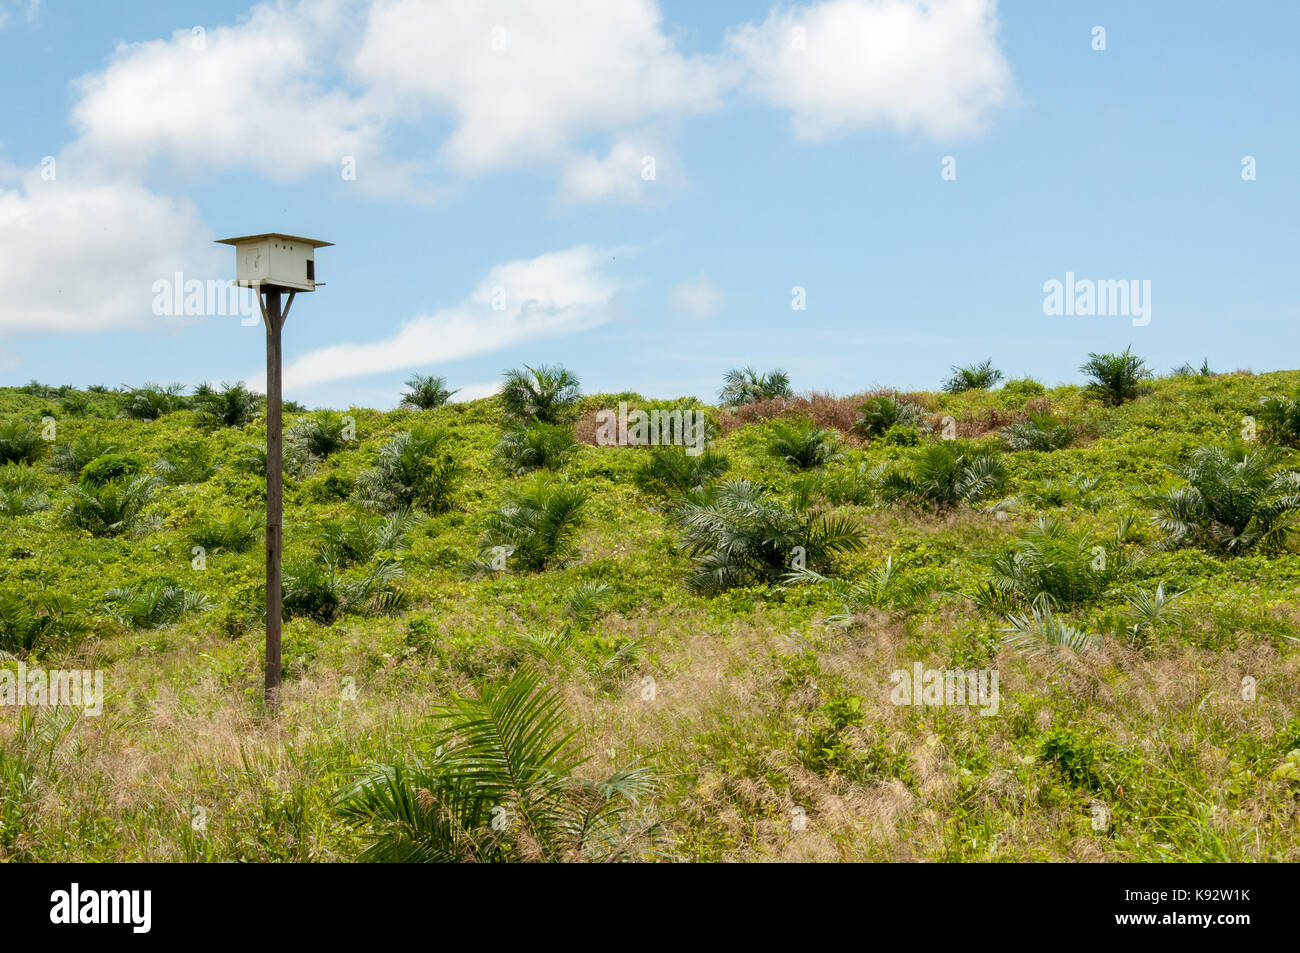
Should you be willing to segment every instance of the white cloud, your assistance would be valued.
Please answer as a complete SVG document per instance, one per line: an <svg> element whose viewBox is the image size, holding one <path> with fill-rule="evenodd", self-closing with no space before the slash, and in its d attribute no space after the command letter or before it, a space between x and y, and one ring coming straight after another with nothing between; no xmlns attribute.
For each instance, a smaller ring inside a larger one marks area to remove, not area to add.
<svg viewBox="0 0 1300 953"><path fill-rule="evenodd" d="M152 314L153 283L180 271L191 277L216 278L229 268L192 202L160 196L137 185L121 182L46 181L33 174L15 188L0 189L0 330L36 332L92 332L125 325L141 326L160 320Z"/></svg>
<svg viewBox="0 0 1300 953"><path fill-rule="evenodd" d="M417 181L435 168L431 159L407 164L385 155L385 141L396 128L452 121L438 154L444 171L464 176L536 162L561 168L570 198L627 197L641 188L640 163L646 147L627 137L650 124L719 107L729 68L718 58L686 57L673 47L655 0L371 0L303 0L258 6L239 25L177 30L169 39L119 45L106 69L77 79L72 117L83 150L119 169L138 169L162 157L187 170L249 168L272 180L294 180L323 169L340 170L344 155L357 157L357 187L375 193L432 195L434 189ZM640 148L632 179L623 174L629 149ZM590 154L593 146L609 149L604 160ZM665 160L671 157L666 143L654 142Z"/></svg>
<svg viewBox="0 0 1300 953"><path fill-rule="evenodd" d="M106 69L74 81L77 98L71 117L84 149L100 161L135 170L162 155L184 168L253 166L264 177L283 182L323 167L341 168L343 156L372 157L378 154L384 118L373 102L342 90L333 69L351 21L363 13L353 3L312 1L292 7L257 6L241 25L177 30L170 39L120 45Z"/></svg>
<svg viewBox="0 0 1300 953"><path fill-rule="evenodd" d="M670 300L676 309L693 316L702 318L711 317L717 313L722 303L722 295L705 274L701 273L698 277L680 283L671 289Z"/></svg>
<svg viewBox="0 0 1300 953"><path fill-rule="evenodd" d="M810 6L773 10L762 25L750 24L733 31L727 37L728 50L746 66L749 92L791 113L796 136L810 140L823 140L848 131L883 123L939 139L977 134L986 124L991 111L1011 95L1011 72L997 41L996 0L827 0Z"/></svg>
<svg viewBox="0 0 1300 953"><path fill-rule="evenodd" d="M566 157L578 137L587 133L621 132L658 117L706 111L717 107L724 84L724 68L717 62L682 55L663 31L662 17L655 0L505 0L471 3L455 0L375 0L364 41L353 66L377 96L450 111L457 124L443 147L446 157L458 169L474 172L541 159Z"/></svg>
<svg viewBox="0 0 1300 953"><path fill-rule="evenodd" d="M291 362L285 369L285 390L377 373L440 364L478 354L488 353L525 341L583 330L606 321L618 284L600 272L608 254L586 245L494 266L468 297L458 304L410 319L392 335L377 341L336 345L313 351ZM265 380L254 378L251 385L263 389Z"/></svg>
<svg viewBox="0 0 1300 953"><path fill-rule="evenodd" d="M565 166L560 185L561 197L574 202L595 202L605 200L615 200L633 203L646 202L676 190L680 182L676 152L664 137L651 131L618 138L605 156L589 155L574 156Z"/></svg>

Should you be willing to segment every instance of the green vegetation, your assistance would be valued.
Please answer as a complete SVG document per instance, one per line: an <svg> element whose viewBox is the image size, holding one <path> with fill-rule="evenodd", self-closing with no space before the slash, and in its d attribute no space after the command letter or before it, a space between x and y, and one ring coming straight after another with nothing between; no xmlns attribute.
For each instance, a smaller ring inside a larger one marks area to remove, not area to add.
<svg viewBox="0 0 1300 953"><path fill-rule="evenodd" d="M724 376L724 383L719 392L719 404L726 408L734 408L754 402L793 397L788 374L784 370L778 369L763 374L750 367L728 370Z"/></svg>
<svg viewBox="0 0 1300 953"><path fill-rule="evenodd" d="M971 390L986 390L991 388L1003 379L1003 372L993 368L991 358L980 363L964 366L955 366L951 368L951 376L944 382L943 391L950 393L960 393Z"/></svg>
<svg viewBox="0 0 1300 953"><path fill-rule="evenodd" d="M589 423L598 408L688 406L629 394L578 395L576 378L559 368L521 369L513 394L417 409L286 410L284 692L277 717L262 704L264 424L260 416L218 427L221 393L186 395L182 388L0 388L0 665L103 672L104 715L34 706L0 718L0 860L489 860L1300 861L1300 539L1291 531L1300 502L1300 449L1289 435L1290 403L1261 411L1300 392L1300 372L1148 375L1130 354L1087 387L1013 379L993 389L794 397L788 383L742 372L735 413L706 407L716 424L709 448L594 446ZM968 705L894 704L891 673L924 669L998 672L1000 703L994 716Z"/></svg>

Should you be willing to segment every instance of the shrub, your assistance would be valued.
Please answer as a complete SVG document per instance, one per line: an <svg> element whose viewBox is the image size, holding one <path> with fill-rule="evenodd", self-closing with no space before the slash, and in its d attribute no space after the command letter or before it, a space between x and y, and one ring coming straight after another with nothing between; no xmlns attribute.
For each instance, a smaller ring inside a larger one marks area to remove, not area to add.
<svg viewBox="0 0 1300 953"><path fill-rule="evenodd" d="M887 467L884 463L873 467L865 463L853 468L840 468L815 476L808 489L820 495L828 502L835 505L850 504L869 507L877 502Z"/></svg>
<svg viewBox="0 0 1300 953"><path fill-rule="evenodd" d="M145 508L151 501L154 482L149 476L138 476L128 482L111 481L102 485L73 486L69 490L69 501L65 515L71 525L88 531L98 537L123 535L135 531L143 522Z"/></svg>
<svg viewBox="0 0 1300 953"><path fill-rule="evenodd" d="M56 447L54 457L50 465L51 470L73 479L78 478L85 466L93 460L114 451L116 447L105 439L96 435L85 435L72 442L61 443Z"/></svg>
<svg viewBox="0 0 1300 953"><path fill-rule="evenodd" d="M170 582L160 581L141 588L119 588L108 591L104 597L105 609L120 621L135 628L154 628L175 622L191 612L209 610L213 605L206 595L185 589Z"/></svg>
<svg viewBox="0 0 1300 953"><path fill-rule="evenodd" d="M757 401L793 397L789 376L784 370L778 368L763 375L750 367L731 369L725 373L723 386L719 392L719 399L722 406L729 408L734 408Z"/></svg>
<svg viewBox="0 0 1300 953"><path fill-rule="evenodd" d="M679 495L701 489L725 472L729 466L726 456L708 450L696 455L689 455L682 447L665 447L653 450L634 474L634 481L643 492L668 497Z"/></svg>
<svg viewBox="0 0 1300 953"><path fill-rule="evenodd" d="M322 524L316 547L326 560L342 566L368 562L382 552L395 552L408 549L410 545L410 536L423 519L420 515L406 510L398 510L385 517L368 517L356 515L347 520L326 522Z"/></svg>
<svg viewBox="0 0 1300 953"><path fill-rule="evenodd" d="M139 459L129 455L112 453L95 458L84 466L79 475L79 483L85 487L97 487L113 481L121 481L137 476L144 467Z"/></svg>
<svg viewBox="0 0 1300 953"><path fill-rule="evenodd" d="M563 466L576 449L576 444L571 427L537 422L529 424L517 422L507 426L496 449L496 460L509 474L520 475L538 469L556 470Z"/></svg>
<svg viewBox="0 0 1300 953"><path fill-rule="evenodd" d="M285 440L282 444L281 450L282 472L286 477L295 478L308 474L314 467L314 460L303 444L296 441ZM267 471L267 449L264 441L256 443L247 443L243 445L241 455L233 462L236 469L265 478Z"/></svg>
<svg viewBox="0 0 1300 953"><path fill-rule="evenodd" d="M1003 372L992 367L992 360L988 359L980 363L964 366L952 366L951 375L943 385L943 390L950 393L957 393L973 390L988 390L1003 379Z"/></svg>
<svg viewBox="0 0 1300 953"><path fill-rule="evenodd" d="M408 409L425 410L435 409L444 405L456 391L446 389L446 378L442 377L416 374L406 381L407 390L402 393L401 406Z"/></svg>
<svg viewBox="0 0 1300 953"><path fill-rule="evenodd" d="M0 515L9 516L21 516L49 508L49 499L39 473L31 465L10 463L0 467Z"/></svg>
<svg viewBox="0 0 1300 953"><path fill-rule="evenodd" d="M286 620L304 616L328 625L342 615L388 615L401 611L406 605L406 596L395 584L402 574L399 564L390 559L385 559L352 577L341 573L338 566L328 559L314 557L293 561L285 566L282 587L282 608Z"/></svg>
<svg viewBox="0 0 1300 953"><path fill-rule="evenodd" d="M1087 386L1086 392L1113 406L1117 406L1135 398L1141 393L1142 382L1152 377L1152 373L1146 366L1143 360L1131 354L1131 347L1121 354L1106 354L1090 353L1088 361L1081 365L1080 370L1094 380Z"/></svg>
<svg viewBox="0 0 1300 953"><path fill-rule="evenodd" d="M45 443L38 428L23 421L12 420L0 424L0 465L11 463L22 464L32 464L38 462L45 454Z"/></svg>
<svg viewBox="0 0 1300 953"><path fill-rule="evenodd" d="M128 388L121 415L134 419L151 421L178 410L183 409L185 405L183 385L175 384L165 387L152 383L148 383L139 388Z"/></svg>
<svg viewBox="0 0 1300 953"><path fill-rule="evenodd" d="M453 494L463 477L463 465L451 452L452 437L448 430L416 426L412 431L395 436L380 449L375 466L361 475L359 482L359 495L362 502L388 512L404 509L424 509L430 512L444 512L451 508Z"/></svg>
<svg viewBox="0 0 1300 953"><path fill-rule="evenodd" d="M217 390L202 384L195 392L193 405L199 413L202 422L216 426L233 427L243 427L252 421L259 413L264 405L264 398L251 392L241 383L225 383Z"/></svg>
<svg viewBox="0 0 1300 953"><path fill-rule="evenodd" d="M850 519L824 515L807 505L806 499L796 499L789 507L750 481L739 480L720 484L676 500L669 518L682 534L681 546L693 562L687 585L699 592L714 593L741 585L775 581L792 568L815 566L834 554L859 550L863 544L861 529Z"/></svg>
<svg viewBox="0 0 1300 953"><path fill-rule="evenodd" d="M886 472L881 484L881 492L886 499L938 506L948 506L976 502L1001 488L1006 480L1006 466L997 452L979 447L967 441L954 440L935 443L914 452L909 465Z"/></svg>
<svg viewBox="0 0 1300 953"><path fill-rule="evenodd" d="M1008 380L999 393L1002 398L1017 404L1022 404L1030 400L1044 395L1047 391L1042 384L1030 377Z"/></svg>
<svg viewBox="0 0 1300 953"><path fill-rule="evenodd" d="M194 484L203 483L215 475L217 468L206 445L202 443L188 443L183 445L172 447L159 458L154 467L155 472L163 482L172 485Z"/></svg>
<svg viewBox="0 0 1300 953"><path fill-rule="evenodd" d="M244 552L265 536L265 514L234 510L215 515L210 514L199 517L192 525L187 535L189 542L210 552L221 550L232 552Z"/></svg>
<svg viewBox="0 0 1300 953"><path fill-rule="evenodd" d="M1193 451L1185 463L1169 468L1186 482L1183 486L1145 498L1156 511L1151 520L1165 533L1164 547L1194 546L1225 555L1237 555L1254 549L1277 550L1288 540L1300 503L1300 472L1275 468L1265 454L1251 451L1236 443L1225 449L1204 446Z"/></svg>
<svg viewBox="0 0 1300 953"><path fill-rule="evenodd" d="M1034 656L1052 655L1064 648L1075 653L1094 647L1098 639L1084 629L1074 626L1053 613L1052 608L1035 606L1028 614L1020 613L1007 615L1007 627L1001 630L1005 642L1022 653Z"/></svg>
<svg viewBox="0 0 1300 953"><path fill-rule="evenodd" d="M0 591L0 653L21 658L36 656L70 647L89 630L89 625L70 600L54 594L43 594L30 601L25 600L15 593Z"/></svg>
<svg viewBox="0 0 1300 953"><path fill-rule="evenodd" d="M1300 402L1284 396L1271 396L1261 400L1255 415L1260 425L1260 435L1262 442L1269 445L1295 448L1300 446Z"/></svg>
<svg viewBox="0 0 1300 953"><path fill-rule="evenodd" d="M824 588L841 601L843 606L842 614L827 619L831 624L846 625L851 621L853 615L865 608L910 607L928 593L926 587L905 575L901 566L894 563L890 555L884 565L869 571L865 580L856 582L827 578L809 569L793 570L784 577L787 582L794 583L810 582Z"/></svg>
<svg viewBox="0 0 1300 953"><path fill-rule="evenodd" d="M819 428L807 421L792 423L777 421L772 424L767 448L769 453L780 458L788 464L798 469L808 469L822 466L829 462L842 458L838 435L832 430Z"/></svg>
<svg viewBox="0 0 1300 953"><path fill-rule="evenodd" d="M1075 428L1061 422L1048 412L1031 411L1027 420L1012 424L1002 431L1001 435L1005 448L1014 451L1030 450L1039 451L1050 451L1068 447L1075 437Z"/></svg>
<svg viewBox="0 0 1300 953"><path fill-rule="evenodd" d="M580 394L580 382L578 377L563 367L543 365L535 368L529 366L505 371L501 397L502 405L507 416L516 420L555 424L570 423Z"/></svg>
<svg viewBox="0 0 1300 953"><path fill-rule="evenodd" d="M305 419L297 421L288 431L287 440L300 446L313 456L323 459L344 448L350 437L349 423L345 422L342 415L332 411L321 411Z"/></svg>
<svg viewBox="0 0 1300 953"><path fill-rule="evenodd" d="M1085 532L1073 532L1057 519L1041 518L1036 524L1025 530L1009 549L990 558L991 585L1009 601L1046 609L1067 608L1095 600L1108 593L1131 569L1134 564L1123 548L1129 525L1128 520L1123 520L1113 541L1101 546L1092 535Z"/></svg>
<svg viewBox="0 0 1300 953"><path fill-rule="evenodd" d="M855 429L867 436L879 436L896 426L928 429L925 408L912 402L899 399L896 395L881 394L868 398L861 408L861 412L855 424Z"/></svg>
<svg viewBox="0 0 1300 953"><path fill-rule="evenodd" d="M519 486L505 489L500 507L487 516L480 547L482 555L506 554L508 565L528 570L543 570L562 563L573 555L584 506L588 498L588 492L543 472L535 475Z"/></svg>
<svg viewBox="0 0 1300 953"><path fill-rule="evenodd" d="M544 687L538 674L520 669L504 686L484 688L477 699L457 697L435 712L436 731L421 748L435 753L431 759L411 757L394 763L368 766L336 799L337 810L351 823L364 827L367 845L361 860L410 862L593 861L626 859L647 832L632 816L640 800L653 791L653 778L645 767L629 765L600 780L586 780L575 773L582 761L574 747L574 733L564 727L565 708L558 691Z"/></svg>

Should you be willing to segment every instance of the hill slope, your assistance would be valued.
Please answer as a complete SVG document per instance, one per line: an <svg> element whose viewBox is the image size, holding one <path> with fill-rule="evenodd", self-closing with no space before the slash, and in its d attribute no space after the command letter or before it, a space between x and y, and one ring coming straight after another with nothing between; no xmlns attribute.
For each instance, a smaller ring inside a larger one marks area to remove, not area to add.
<svg viewBox="0 0 1300 953"><path fill-rule="evenodd" d="M1200 545L1164 546L1150 495L1183 484L1168 468L1202 445L1227 446L1264 396L1295 393L1300 372L1159 378L1137 400L1110 408L1071 386L1044 391L1019 381L992 392L911 395L934 432L899 427L868 441L850 425L863 398L759 405L713 414L728 469L714 481L751 480L771 519L849 520L862 543L812 562L824 580L784 578L765 564L717 593L691 587L702 565L678 545L687 529L666 519L672 505L636 478L653 450L578 444L556 477L587 493L571 555L538 572L513 561L496 573L483 535L507 488L533 486L536 476L509 474L495 457L504 422L499 397L427 411L344 411L354 429L323 459L298 440L286 484L286 576L295 580L298 614L285 624L285 692L279 719L267 718L261 703L259 421L226 428L190 409L141 420L118 417L123 395L0 388L0 424L55 422L27 466L0 469L0 643L16 666L103 670L107 695L99 718L46 709L0 709L0 858L28 860L322 860L355 858L376 837L373 825L341 814L333 800L361 766L430 756L438 704L531 669L559 692L588 779L646 758L658 785L617 822L618 856L700 859L1077 860L1300 860L1296 805L1300 772L1285 759L1300 746L1300 553L1280 535L1233 557ZM928 506L901 485L950 422L966 451L1001 446L998 429L1044 410L1073 430L1062 450L1004 452L1002 484L955 505ZM425 495L422 518L390 521L362 502L386 443L409 431L439 433L429 459L448 455L462 470L449 494ZM997 705L897 704L898 675L921 669L997 673ZM801 471L768 448L786 421L805 415L842 428L838 459ZM584 397L577 433L590 436L592 412L637 395ZM139 480L140 505L94 496L102 478L119 492ZM1295 465L1300 454L1279 449L1273 466Z"/></svg>

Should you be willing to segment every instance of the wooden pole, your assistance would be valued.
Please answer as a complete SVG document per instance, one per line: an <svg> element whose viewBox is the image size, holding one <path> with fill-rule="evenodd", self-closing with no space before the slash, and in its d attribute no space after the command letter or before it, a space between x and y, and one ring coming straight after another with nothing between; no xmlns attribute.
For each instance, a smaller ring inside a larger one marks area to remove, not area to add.
<svg viewBox="0 0 1300 953"><path fill-rule="evenodd" d="M281 291L277 288L266 288L265 320L267 332L267 437L266 596L265 699L271 711L278 709L281 674L281 633L282 611L281 568L282 540L282 368L281 333L283 322L281 311Z"/></svg>

